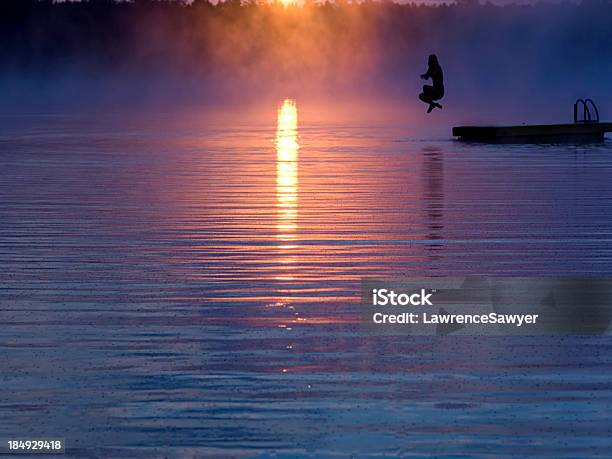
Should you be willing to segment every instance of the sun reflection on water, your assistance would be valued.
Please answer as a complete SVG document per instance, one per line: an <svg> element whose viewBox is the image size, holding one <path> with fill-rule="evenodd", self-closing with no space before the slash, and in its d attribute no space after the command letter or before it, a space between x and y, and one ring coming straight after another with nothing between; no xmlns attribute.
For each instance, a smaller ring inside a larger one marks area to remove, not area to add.
<svg viewBox="0 0 612 459"><path fill-rule="evenodd" d="M278 110L276 138L277 165L276 188L277 223L277 238L285 243L281 248L292 248L291 241L295 240L297 227L298 205L298 153L299 147L297 126L298 122L297 107L294 100L286 99Z"/></svg>

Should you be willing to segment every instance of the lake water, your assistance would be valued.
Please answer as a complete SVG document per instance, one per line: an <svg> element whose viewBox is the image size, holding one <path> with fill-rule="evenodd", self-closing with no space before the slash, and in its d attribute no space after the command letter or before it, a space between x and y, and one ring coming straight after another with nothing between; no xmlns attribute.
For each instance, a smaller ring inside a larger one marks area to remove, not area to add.
<svg viewBox="0 0 612 459"><path fill-rule="evenodd" d="M0 125L0 436L65 437L69 455L77 457L178 457L250 455L362 455L482 456L609 457L612 446L612 340L608 337L512 338L376 336L364 334L359 324L360 278L373 276L554 275L612 275L612 142L588 146L497 146L460 144L448 138L448 131L425 136L401 124L302 121L299 105L289 99L270 108L268 118L211 121L210 117L179 119L173 114L97 116L4 116Z"/></svg>

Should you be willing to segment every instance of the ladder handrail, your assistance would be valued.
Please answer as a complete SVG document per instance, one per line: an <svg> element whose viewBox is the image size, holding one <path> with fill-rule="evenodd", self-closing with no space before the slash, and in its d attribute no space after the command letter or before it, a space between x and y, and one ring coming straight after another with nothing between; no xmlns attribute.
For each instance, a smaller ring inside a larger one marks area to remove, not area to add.
<svg viewBox="0 0 612 459"><path fill-rule="evenodd" d="M589 98L585 99L580 98L575 101L574 107L574 123L598 123L600 119L599 118L599 113L598 109L593 100ZM582 112L582 119L579 119L579 108L581 105L583 109ZM591 109L592 107L594 118L592 118Z"/></svg>
<svg viewBox="0 0 612 459"><path fill-rule="evenodd" d="M595 119L591 121L595 122L599 122L599 114L598 109L593 100L589 98L585 100L585 107L587 107L589 103L592 107L595 113Z"/></svg>

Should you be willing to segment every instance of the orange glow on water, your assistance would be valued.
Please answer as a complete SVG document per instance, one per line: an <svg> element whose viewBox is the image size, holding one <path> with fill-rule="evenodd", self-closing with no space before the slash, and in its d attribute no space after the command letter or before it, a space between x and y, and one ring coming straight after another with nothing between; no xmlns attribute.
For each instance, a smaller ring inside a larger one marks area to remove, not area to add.
<svg viewBox="0 0 612 459"><path fill-rule="evenodd" d="M296 240L296 236L298 212L298 120L297 107L295 101L290 99L285 99L278 110L277 117L276 146L276 162L277 170L276 181L277 239L283 243L278 247L282 273L275 278L279 280L293 280L293 270L288 268L297 262L296 258L292 251L298 247L291 242Z"/></svg>
<svg viewBox="0 0 612 459"><path fill-rule="evenodd" d="M278 110L276 138L277 168L276 184L277 228L277 238L283 241L290 241L295 239L295 232L297 228L298 204L298 152L299 148L297 127L298 119L296 102L287 98Z"/></svg>

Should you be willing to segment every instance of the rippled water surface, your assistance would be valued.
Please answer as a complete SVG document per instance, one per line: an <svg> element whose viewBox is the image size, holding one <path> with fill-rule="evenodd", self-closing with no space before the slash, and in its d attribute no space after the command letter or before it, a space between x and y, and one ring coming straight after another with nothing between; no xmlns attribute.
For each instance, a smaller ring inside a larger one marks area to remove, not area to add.
<svg viewBox="0 0 612 459"><path fill-rule="evenodd" d="M297 103L286 100L271 117L237 122L181 121L171 114L151 116L63 116L3 117L0 129L0 436L65 436L69 454L78 457L176 457L248 455L393 454L479 456L609 457L612 446L612 341L608 338L493 338L381 336L365 335L358 324L360 278L373 276L514 275L612 275L612 143L588 146L496 146L459 144L441 135L423 136L403 125L302 122Z"/></svg>

